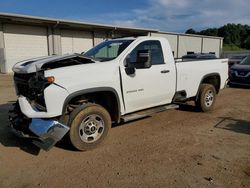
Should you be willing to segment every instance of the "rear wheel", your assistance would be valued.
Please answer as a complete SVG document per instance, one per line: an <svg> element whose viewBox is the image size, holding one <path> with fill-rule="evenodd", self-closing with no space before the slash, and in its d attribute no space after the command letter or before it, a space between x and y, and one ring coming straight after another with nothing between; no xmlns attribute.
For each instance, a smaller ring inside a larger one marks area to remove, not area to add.
<svg viewBox="0 0 250 188"><path fill-rule="evenodd" d="M108 132L111 127L111 119L109 114L106 109L99 105L90 103L87 103L77 108L71 113L69 122L70 130L69 134L70 140L72 144L75 148L79 150L84 151L96 148L105 138L107 136Z"/></svg>
<svg viewBox="0 0 250 188"><path fill-rule="evenodd" d="M206 112L212 110L214 106L216 98L216 91L213 85L209 84L202 84L199 91L198 97L196 101L196 107L201 111Z"/></svg>

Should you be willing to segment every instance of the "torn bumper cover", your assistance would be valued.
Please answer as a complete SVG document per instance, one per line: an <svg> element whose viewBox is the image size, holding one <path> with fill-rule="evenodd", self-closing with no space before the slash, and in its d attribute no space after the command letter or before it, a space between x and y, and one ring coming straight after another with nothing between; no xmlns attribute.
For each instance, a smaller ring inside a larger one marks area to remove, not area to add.
<svg viewBox="0 0 250 188"><path fill-rule="evenodd" d="M33 140L32 142L38 147L47 151L53 147L58 141L60 141L69 130L69 127L60 123L57 121L50 119L41 119L37 118L29 119L24 116L19 110L19 106L15 106L14 110L10 111L9 122L10 120L10 125L12 132L13 132L20 137L27 138L29 138Z"/></svg>

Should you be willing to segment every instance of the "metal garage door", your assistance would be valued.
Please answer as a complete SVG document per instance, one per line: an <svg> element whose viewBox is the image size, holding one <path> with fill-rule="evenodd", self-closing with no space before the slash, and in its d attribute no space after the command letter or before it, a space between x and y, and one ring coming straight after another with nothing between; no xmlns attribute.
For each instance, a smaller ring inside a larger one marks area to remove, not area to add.
<svg viewBox="0 0 250 188"><path fill-rule="evenodd" d="M47 56L48 54L47 30L48 29L41 27L27 26L21 25L5 24L4 27L4 34L5 52L6 58L7 72L11 72L12 66L16 63L23 60L35 57L43 56Z"/></svg>
<svg viewBox="0 0 250 188"><path fill-rule="evenodd" d="M181 57L184 55L186 55L188 51L193 51L191 52L199 53L201 52L202 38L200 37L183 36L182 36L180 36L179 39L179 52L178 56Z"/></svg>
<svg viewBox="0 0 250 188"><path fill-rule="evenodd" d="M203 41L203 52L208 53L210 52L215 53L216 56L219 57L220 57L220 47L221 43L220 39L204 38Z"/></svg>
<svg viewBox="0 0 250 188"><path fill-rule="evenodd" d="M62 50L62 54L71 53L80 53L86 51L91 48L93 47L93 40L92 33L90 32L81 31L65 30L61 30L61 40Z"/></svg>

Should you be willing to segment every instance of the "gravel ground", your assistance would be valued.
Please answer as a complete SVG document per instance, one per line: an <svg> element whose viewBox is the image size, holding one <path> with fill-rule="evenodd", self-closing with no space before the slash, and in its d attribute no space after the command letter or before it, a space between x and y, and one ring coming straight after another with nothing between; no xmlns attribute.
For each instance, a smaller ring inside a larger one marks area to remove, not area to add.
<svg viewBox="0 0 250 188"><path fill-rule="evenodd" d="M72 151L66 144L59 144L48 152L40 150L29 142L18 138L11 134L8 128L7 113L10 107L10 101L16 100L11 76L0 75L0 187L118 187L216 187L250 187L250 89L232 88L224 89L218 96L214 110L209 113L196 112L191 104L183 106L179 109L158 113L144 119L128 123L112 128L106 141L97 149L85 152Z"/></svg>

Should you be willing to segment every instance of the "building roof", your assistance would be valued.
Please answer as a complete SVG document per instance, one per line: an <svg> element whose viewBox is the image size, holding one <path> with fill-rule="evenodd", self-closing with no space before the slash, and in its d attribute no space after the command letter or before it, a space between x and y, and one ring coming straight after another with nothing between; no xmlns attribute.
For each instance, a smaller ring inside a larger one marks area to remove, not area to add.
<svg viewBox="0 0 250 188"><path fill-rule="evenodd" d="M51 18L35 16L25 15L18 14L12 13L6 13L0 12L0 19L9 21L22 22L42 23L46 24L65 25L80 27L82 27L90 29L102 29L121 30L129 30L139 32L158 32L158 30L154 29L145 28L127 27L119 26L104 24L94 23L86 22L71 20L63 19Z"/></svg>
<svg viewBox="0 0 250 188"><path fill-rule="evenodd" d="M175 35L186 36L195 37L210 38L219 39L223 39L223 37L210 36L204 35L190 34L181 33L169 32L159 31L156 33L164 34Z"/></svg>
<svg viewBox="0 0 250 188"><path fill-rule="evenodd" d="M52 18L35 16L25 15L12 13L8 13L0 12L0 20L3 20L11 22L23 22L37 24L49 24L58 25L66 27L66 26L82 28L89 29L97 29L118 30L123 31L144 32L152 32L165 34L174 35L186 36L197 37L209 38L220 39L224 39L221 37L210 36L200 35L187 34L181 33L169 32L159 31L158 29L144 28L128 27L120 26L105 24L93 23L89 22L85 22L73 20L64 19Z"/></svg>

